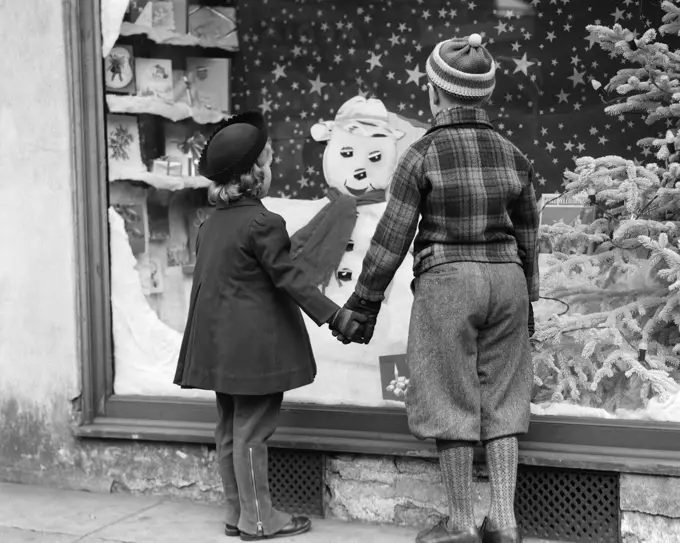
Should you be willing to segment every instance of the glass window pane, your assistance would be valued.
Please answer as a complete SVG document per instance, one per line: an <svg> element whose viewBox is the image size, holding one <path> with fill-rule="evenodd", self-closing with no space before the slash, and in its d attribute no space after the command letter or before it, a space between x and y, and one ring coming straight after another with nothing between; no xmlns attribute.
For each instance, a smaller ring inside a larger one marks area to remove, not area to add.
<svg viewBox="0 0 680 543"><path fill-rule="evenodd" d="M143 13L128 13L120 39L107 62L107 119L116 394L213 398L211 393L177 388L172 382L188 309L198 225L214 211L206 196L207 180L197 175L195 160L216 122L230 113L256 109L267 116L274 150L273 183L264 206L284 217L290 236L332 212L327 188L354 199L358 217L324 293L341 306L354 290L372 235L385 208L390 179L407 147L423 135L431 123L426 66L431 49L441 40L478 33L497 63L496 85L487 110L495 129L529 157L535 170L534 184L541 211L541 300L533 304L538 331L533 342L535 377L532 410L535 414L680 421L678 308L671 304L647 337L645 323L675 295L668 287L676 278L658 273L677 257L677 233L665 221L679 221L672 192L659 191L668 164L677 164L677 155L656 157L659 147L637 145L641 137L664 138L670 126L668 155L674 152L674 121L645 124L645 116L635 111L604 111L623 96L605 87L619 69L640 66L602 47L588 25L620 25L633 31L619 35L628 48L648 28L661 26L662 10L654 3L504 0L450 1L394 0L386 2L263 2L241 1L238 13L203 14L212 31L206 36L179 15L160 14L148 24L179 36L173 43L217 44L223 49L198 49L155 44L162 33L144 30ZM305 317L319 371L314 384L286 394L288 402L402 407L409 372L405 357L410 318L413 253L409 252L387 291L372 344L341 346L324 326L318 327ZM637 234L657 239L664 228L668 234L668 260L654 261L660 250L640 245ZM583 254L583 263L566 273L551 267L556 257ZM564 196L565 171L577 173L566 181L591 180ZM607 163L574 163L580 157L622 156ZM628 223L636 236L624 236L620 225L634 216L638 223ZM619 310L614 320L596 315ZM662 171L643 168L657 163Z"/></svg>

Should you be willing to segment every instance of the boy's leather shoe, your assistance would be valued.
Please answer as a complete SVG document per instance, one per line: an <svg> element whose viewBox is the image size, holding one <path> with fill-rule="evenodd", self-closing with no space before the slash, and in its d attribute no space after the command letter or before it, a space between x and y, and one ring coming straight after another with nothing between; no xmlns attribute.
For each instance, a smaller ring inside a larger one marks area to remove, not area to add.
<svg viewBox="0 0 680 543"><path fill-rule="evenodd" d="M520 530L518 527L506 528L499 530L490 530L489 525L488 518L485 518L481 531L482 535L482 543L522 543L522 538Z"/></svg>
<svg viewBox="0 0 680 543"><path fill-rule="evenodd" d="M255 541L294 536L308 532L311 528L312 523L310 519L304 516L298 516L296 517L292 517L291 521L279 531L275 533L267 535L254 535L241 532L240 536L242 541Z"/></svg>
<svg viewBox="0 0 680 543"><path fill-rule="evenodd" d="M416 539L416 543L481 543L481 538L480 533L477 527L472 527L466 530L458 531L449 531L446 526L448 519L442 519L438 524L418 534Z"/></svg>
<svg viewBox="0 0 680 543"><path fill-rule="evenodd" d="M226 536L233 537L238 537L240 534L240 530L235 526L230 525L225 523L225 528L224 532Z"/></svg>

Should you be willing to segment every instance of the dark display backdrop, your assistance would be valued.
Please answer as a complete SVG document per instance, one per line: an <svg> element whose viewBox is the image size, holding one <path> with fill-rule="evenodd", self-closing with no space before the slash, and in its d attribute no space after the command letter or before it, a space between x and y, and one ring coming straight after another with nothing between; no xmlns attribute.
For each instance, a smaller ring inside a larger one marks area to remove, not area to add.
<svg viewBox="0 0 680 543"><path fill-rule="evenodd" d="M319 120L332 120L341 103L358 94L381 99L390 112L429 123L425 68L427 58L437 41L478 32L500 65L490 114L497 128L533 160L538 175L537 192L559 192L565 168L573 168L575 157L617 154L631 158L645 158L634 142L651 133L637 114L615 117L605 115L603 100L589 83L592 77L605 84L621 65L591 40L585 26L592 24L612 25L616 22L642 33L649 25L648 18L659 26L658 7L646 0L478 0L472 1L430 0L388 0L376 2L361 0L241 0L238 4L241 51L234 65L234 111L258 108L271 120L276 156L272 197L315 198L322 196L325 189L321 160L324 147L309 137L310 127Z"/></svg>

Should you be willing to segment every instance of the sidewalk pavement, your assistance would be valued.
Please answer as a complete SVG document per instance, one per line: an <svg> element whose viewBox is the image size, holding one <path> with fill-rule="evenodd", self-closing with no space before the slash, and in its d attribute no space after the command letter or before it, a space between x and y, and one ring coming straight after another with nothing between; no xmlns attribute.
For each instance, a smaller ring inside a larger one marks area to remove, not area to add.
<svg viewBox="0 0 680 543"><path fill-rule="evenodd" d="M175 501L154 497L137 497L124 494L100 494L35 486L0 483L0 543L222 543L239 542L240 538L227 538L222 531L221 511L219 506L200 504L188 501ZM283 543L414 543L416 532L412 529L314 519L311 533L291 538L274 539Z"/></svg>

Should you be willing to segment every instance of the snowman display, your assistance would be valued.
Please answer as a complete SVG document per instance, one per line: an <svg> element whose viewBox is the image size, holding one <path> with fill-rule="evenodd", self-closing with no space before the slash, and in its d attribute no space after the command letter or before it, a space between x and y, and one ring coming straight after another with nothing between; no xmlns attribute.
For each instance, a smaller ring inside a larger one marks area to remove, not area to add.
<svg viewBox="0 0 680 543"><path fill-rule="evenodd" d="M329 298L341 306L352 293L362 268L363 260L378 222L385 210L391 179L401 155L407 146L425 134L424 125L411 122L387 111L381 100L357 96L342 104L333 121L321 121L310 128L314 141L326 143L323 159L323 169L328 188L327 196L316 201L275 198L264 198L265 206L285 219L292 243L292 256ZM413 259L410 253L403 262L386 294L372 341L369 345L341 345L325 326L319 328L305 316L318 367L318 374L314 384L288 393L286 397L288 401L372 406L390 404L384 398L380 379L379 356L405 353L412 297L409 286L412 279Z"/></svg>

